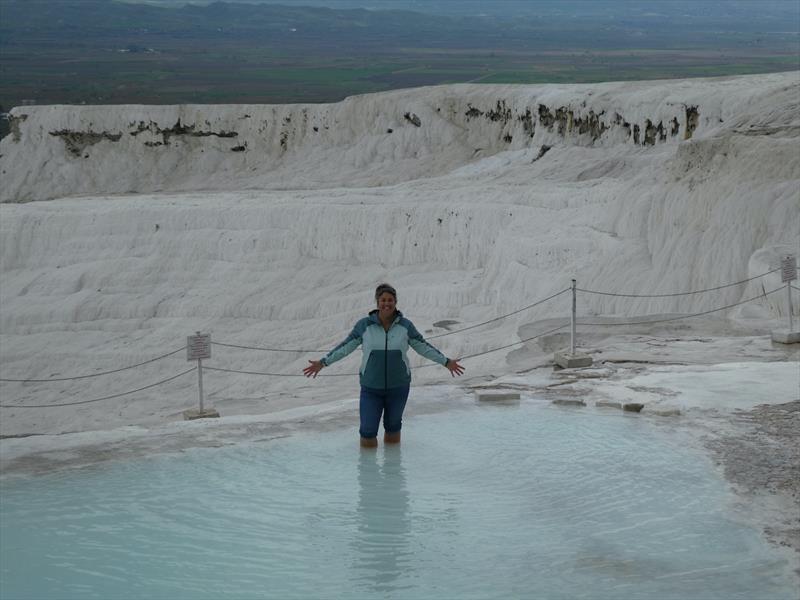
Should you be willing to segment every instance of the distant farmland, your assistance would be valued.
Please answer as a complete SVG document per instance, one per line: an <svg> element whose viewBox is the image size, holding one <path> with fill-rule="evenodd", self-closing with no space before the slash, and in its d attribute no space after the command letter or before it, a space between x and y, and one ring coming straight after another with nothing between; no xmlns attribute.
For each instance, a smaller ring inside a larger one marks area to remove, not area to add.
<svg viewBox="0 0 800 600"><path fill-rule="evenodd" d="M342 10L216 4L205 7L170 8L123 5L103 0L0 0L0 104L7 109L28 100L38 103L259 103L334 102L350 95L416 86L462 82L508 83L581 82L675 78L771 72L800 69L800 53L796 31L773 32L749 31L745 23L738 30L722 31L683 28L665 21L603 27L578 20L509 22L423 15L409 12Z"/></svg>

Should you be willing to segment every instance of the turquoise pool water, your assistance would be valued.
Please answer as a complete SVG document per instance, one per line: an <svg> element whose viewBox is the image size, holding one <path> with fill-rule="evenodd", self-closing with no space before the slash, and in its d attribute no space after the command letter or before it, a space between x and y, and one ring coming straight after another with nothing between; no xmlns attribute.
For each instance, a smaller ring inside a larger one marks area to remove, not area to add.
<svg viewBox="0 0 800 600"><path fill-rule="evenodd" d="M42 476L2 478L0 513L0 598L22 598L401 598L696 599L787 599L797 597L785 555L762 540L757 530L740 521L732 510L733 496L702 450L680 429L640 417L588 410L565 410L530 401L514 406L485 406L406 418L403 446L361 452L357 447L357 426L328 432L307 431L288 438L111 463Z"/></svg>

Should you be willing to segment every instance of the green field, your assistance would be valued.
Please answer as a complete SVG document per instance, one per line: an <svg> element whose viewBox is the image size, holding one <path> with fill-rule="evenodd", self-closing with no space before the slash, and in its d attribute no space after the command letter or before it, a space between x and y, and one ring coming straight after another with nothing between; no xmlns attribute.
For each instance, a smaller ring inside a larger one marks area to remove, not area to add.
<svg viewBox="0 0 800 600"><path fill-rule="evenodd" d="M465 82L498 83L570 83L731 75L800 69L800 49L796 23L781 24L784 31L761 31L766 25L743 22L722 32L694 20L691 27L682 27L677 17L649 22L615 20L612 25L583 20L481 20L385 11L345 11L316 8L232 5L178 8L142 7L101 0L0 0L0 103L5 109L30 101L40 104L63 103L257 103L334 102L350 95L416 86Z"/></svg>

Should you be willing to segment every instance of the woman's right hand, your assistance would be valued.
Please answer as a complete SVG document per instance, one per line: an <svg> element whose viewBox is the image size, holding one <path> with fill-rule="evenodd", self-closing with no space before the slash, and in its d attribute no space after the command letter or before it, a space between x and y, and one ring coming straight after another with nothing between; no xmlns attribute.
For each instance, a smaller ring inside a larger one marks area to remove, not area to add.
<svg viewBox="0 0 800 600"><path fill-rule="evenodd" d="M320 371L324 368L324 366L321 361L315 360L309 360L310 365L303 369L303 373L304 373L306 377L311 377L315 378Z"/></svg>

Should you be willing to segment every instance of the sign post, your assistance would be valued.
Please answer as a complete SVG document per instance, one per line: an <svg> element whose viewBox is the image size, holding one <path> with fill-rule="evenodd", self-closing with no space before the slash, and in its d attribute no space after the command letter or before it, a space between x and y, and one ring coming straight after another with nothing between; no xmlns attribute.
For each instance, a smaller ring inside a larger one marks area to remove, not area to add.
<svg viewBox="0 0 800 600"><path fill-rule="evenodd" d="M784 255L781 260L781 274L782 282L786 283L787 298L788 330L776 330L772 332L772 340L776 342L787 344L794 343L800 343L800 331L795 332L793 322L793 314L791 294L791 282L797 279L797 267L796 256L792 255Z"/></svg>
<svg viewBox="0 0 800 600"><path fill-rule="evenodd" d="M211 334L202 334L199 330L196 335L187 337L187 361L197 360L198 381L199 387L199 410L191 409L183 412L185 420L192 420L200 418L219 417L219 413L213 409L204 409L203 392L202 359L211 359Z"/></svg>

